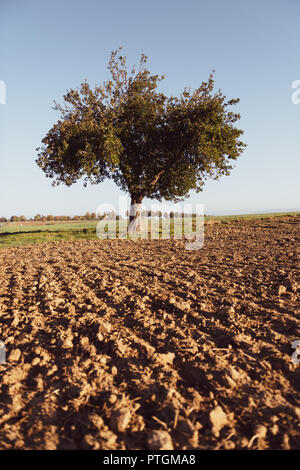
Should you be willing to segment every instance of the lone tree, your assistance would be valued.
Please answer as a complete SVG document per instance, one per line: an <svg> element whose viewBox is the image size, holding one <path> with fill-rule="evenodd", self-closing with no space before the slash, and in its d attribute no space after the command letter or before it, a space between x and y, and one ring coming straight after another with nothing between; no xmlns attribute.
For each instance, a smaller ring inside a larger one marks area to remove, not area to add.
<svg viewBox="0 0 300 470"><path fill-rule="evenodd" d="M111 179L124 191L130 194L132 207L137 207L145 197L152 199L173 201L177 202L188 196L190 190L201 191L205 182L209 178L217 179L230 173L232 161L237 159L246 145L239 139L244 132L233 125L241 116L231 111L231 107L239 102L239 99L227 100L220 90L214 94L214 83L213 74L194 91L186 87L179 97L165 95L158 91L158 84L165 76L153 75L146 69L147 57L142 53L138 70L133 69L128 73L126 59L119 48L111 53L108 69L112 77L93 90L85 80L78 90L70 89L64 96L64 105L54 103L54 109L60 112L61 118L49 131L42 141L43 145L37 148L38 153L37 164L53 182L54 186L63 183L69 186L83 177L84 184L99 184L107 178ZM131 212L131 222L136 211Z"/></svg>

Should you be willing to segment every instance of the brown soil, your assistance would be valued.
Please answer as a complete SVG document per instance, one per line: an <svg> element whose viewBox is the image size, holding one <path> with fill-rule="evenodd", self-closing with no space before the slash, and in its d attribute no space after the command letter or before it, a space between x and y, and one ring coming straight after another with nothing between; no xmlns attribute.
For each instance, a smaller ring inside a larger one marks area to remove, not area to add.
<svg viewBox="0 0 300 470"><path fill-rule="evenodd" d="M131 449L163 448L188 449L300 449L300 366L292 362L292 341L300 339L299 308L299 251L300 217L226 224L206 227L204 248L198 251L185 251L184 241L81 241L2 249L0 253L0 338L6 343L7 363L0 365L0 449Z"/></svg>

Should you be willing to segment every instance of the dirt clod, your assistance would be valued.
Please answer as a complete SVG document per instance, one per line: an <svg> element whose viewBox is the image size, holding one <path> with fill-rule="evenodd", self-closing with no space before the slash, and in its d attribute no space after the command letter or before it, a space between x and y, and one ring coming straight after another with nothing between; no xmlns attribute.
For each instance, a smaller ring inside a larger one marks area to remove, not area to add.
<svg viewBox="0 0 300 470"><path fill-rule="evenodd" d="M120 433L125 432L127 428L131 418L131 412L127 409L118 409L114 411L113 411L111 415L110 422L111 425L113 430Z"/></svg>
<svg viewBox="0 0 300 470"><path fill-rule="evenodd" d="M281 285L278 287L278 294L279 296L286 293L286 289L287 290L285 286Z"/></svg>
<svg viewBox="0 0 300 470"><path fill-rule="evenodd" d="M21 357L21 353L20 349L15 349L11 351L9 355L9 361L19 361L20 357Z"/></svg>
<svg viewBox="0 0 300 470"><path fill-rule="evenodd" d="M169 433L163 430L153 430L148 438L148 449L151 450L173 450L173 445L171 437Z"/></svg>
<svg viewBox="0 0 300 470"><path fill-rule="evenodd" d="M226 414L220 406L216 406L209 414L210 421L212 426L212 433L216 436L214 437L219 437L221 429L228 424L228 419Z"/></svg>

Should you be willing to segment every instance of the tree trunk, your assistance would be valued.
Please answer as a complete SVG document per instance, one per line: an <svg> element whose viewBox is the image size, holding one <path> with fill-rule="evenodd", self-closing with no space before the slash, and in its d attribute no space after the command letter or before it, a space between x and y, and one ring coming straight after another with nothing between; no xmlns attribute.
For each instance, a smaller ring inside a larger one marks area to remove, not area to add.
<svg viewBox="0 0 300 470"><path fill-rule="evenodd" d="M143 231L143 221L141 215L142 202L143 198L142 196L131 196L131 204L129 218L128 232L131 233L139 233Z"/></svg>
<svg viewBox="0 0 300 470"><path fill-rule="evenodd" d="M131 196L131 202L129 218L129 222L133 222L136 217L138 212L140 212L141 206L141 205L143 198L140 196Z"/></svg>

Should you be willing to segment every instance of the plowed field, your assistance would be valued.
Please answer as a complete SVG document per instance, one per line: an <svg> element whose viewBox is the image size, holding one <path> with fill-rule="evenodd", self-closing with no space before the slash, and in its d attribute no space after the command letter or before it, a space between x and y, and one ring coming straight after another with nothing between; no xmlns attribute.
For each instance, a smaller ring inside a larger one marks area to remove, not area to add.
<svg viewBox="0 0 300 470"><path fill-rule="evenodd" d="M206 227L204 248L197 251L186 251L182 240L119 240L60 242L0 249L0 338L6 346L6 363L0 365L0 449L300 449L300 367L292 358L292 341L300 340L299 273L299 242L300 216L210 226Z"/></svg>

